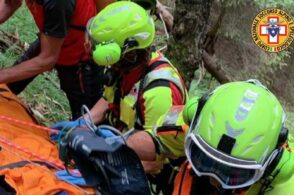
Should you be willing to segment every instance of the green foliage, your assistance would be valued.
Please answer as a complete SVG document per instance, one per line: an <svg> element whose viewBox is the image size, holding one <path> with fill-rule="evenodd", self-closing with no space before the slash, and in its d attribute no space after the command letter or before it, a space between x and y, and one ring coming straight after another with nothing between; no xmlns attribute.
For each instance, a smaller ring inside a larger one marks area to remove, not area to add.
<svg viewBox="0 0 294 195"><path fill-rule="evenodd" d="M293 9L294 7L293 0L223 0L221 1L226 7L231 8L238 8L242 7L244 8L248 6L255 6L258 10L267 9L265 8L275 7L283 9L288 11L289 13L289 14L293 15L294 11Z"/></svg>
<svg viewBox="0 0 294 195"><path fill-rule="evenodd" d="M288 51L282 51L284 52L280 52L277 54L269 54L272 56L272 60L268 61L265 61L265 65L270 66L274 72L275 71L276 71L283 68L283 66L287 66L287 63L285 61L286 58L290 58L291 57L291 53Z"/></svg>
<svg viewBox="0 0 294 195"><path fill-rule="evenodd" d="M247 5L253 2L250 0L223 0L221 1L226 7L235 8L242 7Z"/></svg>
<svg viewBox="0 0 294 195"><path fill-rule="evenodd" d="M33 110L40 122L48 126L58 121L70 118L69 106L65 95L58 87L56 72L52 71L38 76L26 89L20 96ZM25 42L29 43L35 40L37 29L32 18L24 5L8 22L0 26L0 30L13 34L20 39L21 43ZM240 8L243 9L247 6L258 5L256 9L257 11L266 7L271 7L280 6L281 1L287 11L294 11L292 0L285 1L267 0L224 0L228 9L236 9ZM230 20L225 22L231 30L222 29L220 32L230 39L236 42L248 42L252 40L250 36L244 38L244 34L250 34L250 24L245 24L245 27L248 31L244 33L241 28L235 28L240 25L240 20L247 19L250 23L251 19L247 16L240 16L240 18L230 18ZM196 95L200 96L214 89L219 84L208 74L199 74L200 70L195 73L196 79L192 81L189 93L190 97ZM293 47L287 52L281 52L269 61L268 58L264 58L265 68L260 71L262 72L273 72L285 65L284 59L290 57L291 53L293 53ZM17 43L10 46L4 53L0 53L0 68L10 66L17 58L21 53ZM166 43L165 38L161 35L156 35L156 44L157 48L163 47ZM289 111L288 116L289 119L287 123L288 127L294 129L294 113ZM157 25L159 28L163 28L161 23L157 21ZM202 77L201 82L197 82L200 75Z"/></svg>
<svg viewBox="0 0 294 195"><path fill-rule="evenodd" d="M21 41L30 43L31 42L35 40L37 36L36 34L37 30L37 28L33 21L33 19L30 14L29 14L27 9L26 6L22 6L15 14L14 16L10 18L10 19L0 26L1 29L4 30L9 33L13 33L17 35L20 39Z"/></svg>
<svg viewBox="0 0 294 195"><path fill-rule="evenodd" d="M239 17L232 17L229 13L229 20L230 21L226 20L222 23L228 27L226 28L221 28L219 32L229 39L239 42L252 42L251 38L250 29L251 24L254 17L258 12L262 10L267 8L276 7L285 10L293 17L294 15L294 1L292 0L235 0L222 0L222 6L226 7L227 14L234 10L240 10L242 14L244 9L251 9L255 10L255 13L251 13L251 16L240 14ZM285 65L284 60L285 62L285 57L289 57L293 52L284 51L270 56L274 59L269 61L278 66ZM245 25L246 29L243 28ZM235 28L238 26L239 28Z"/></svg>
<svg viewBox="0 0 294 195"><path fill-rule="evenodd" d="M18 57L21 54L22 48L19 47L19 45L23 45L25 43L29 43L33 42L36 38L37 28L34 23L32 18L27 9L26 6L22 6L10 19L0 26L0 30L15 37L19 39L20 40L14 43L15 44L9 45L9 46L1 56L0 54L0 65L1 69L3 67L10 66Z"/></svg>
<svg viewBox="0 0 294 195"><path fill-rule="evenodd" d="M292 111L288 110L289 111L286 111L287 120L286 121L286 126L290 131L293 136L294 136L294 113L292 109Z"/></svg>
<svg viewBox="0 0 294 195"><path fill-rule="evenodd" d="M210 92L220 84L209 74L203 69L202 68L197 70L196 69L194 76L194 80L192 80L192 81L189 88L189 97L193 97L196 96L200 97Z"/></svg>
<svg viewBox="0 0 294 195"><path fill-rule="evenodd" d="M156 20L155 23L157 32L156 33L154 38L154 42L157 43L153 46L155 46L156 50L159 50L166 47L164 46L167 46L168 38L166 34L164 26L161 20ZM155 17L154 18L155 20Z"/></svg>
<svg viewBox="0 0 294 195"><path fill-rule="evenodd" d="M261 9L269 8L270 7L275 7L283 9L288 11L290 15L292 15L293 17L294 9L293 11L294 5L293 0L254 0L255 5L256 5Z"/></svg>
<svg viewBox="0 0 294 195"><path fill-rule="evenodd" d="M235 72L231 70L226 71L234 75L234 79L238 79L238 77L247 78L258 78L265 84L270 87L275 81L276 74L288 65L289 59L293 58L294 48L293 44L285 51L277 53L267 53L257 49L252 40L250 30L253 19L257 13L264 9L274 7L282 9L288 12L294 18L294 0L226 0L222 0L220 4L226 8L226 12L219 31L219 35L226 38L233 46L242 46L245 48L240 51L246 52L250 50L257 51L256 56L249 56L245 54L246 57L252 57L252 59L247 60L240 57L240 61L235 60L229 63L239 62L243 63L245 61L243 70L239 73L239 71ZM287 116L287 125L294 133L294 113L289 111L294 109L285 102L283 102L285 107L288 111ZM222 59L218 59L218 63L227 68L226 64L222 63ZM247 62L256 63L249 68L245 65L251 65ZM290 88L288 93L293 93ZM256 67L254 72L254 66Z"/></svg>
<svg viewBox="0 0 294 195"><path fill-rule="evenodd" d="M0 55L0 68L6 67L12 64L13 64L13 63L17 58L20 55L14 52L15 50L12 45L11 47L7 49L4 53Z"/></svg>
<svg viewBox="0 0 294 195"><path fill-rule="evenodd" d="M69 119L70 115L70 110L67 98L66 98L64 93L60 90L58 85L54 82L58 80L57 75L55 70L50 72L44 73L36 78L26 89L25 91L20 94L20 96L25 103L32 108L34 114L40 123L49 126L53 124L58 121L62 120Z"/></svg>

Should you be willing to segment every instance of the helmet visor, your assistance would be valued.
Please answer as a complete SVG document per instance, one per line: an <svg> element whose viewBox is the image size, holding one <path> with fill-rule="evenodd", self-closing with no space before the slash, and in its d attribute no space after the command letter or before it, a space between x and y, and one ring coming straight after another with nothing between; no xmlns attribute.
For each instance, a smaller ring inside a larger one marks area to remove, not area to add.
<svg viewBox="0 0 294 195"><path fill-rule="evenodd" d="M269 159L263 166L254 161L244 160L235 158L220 152L216 150L207 144L200 136L190 133L187 138L186 143L186 153L189 161L192 165L193 169L198 176L210 176L214 178L221 184L223 188L228 189L232 189L245 187L251 185L261 178L264 172L264 170L269 161Z"/></svg>

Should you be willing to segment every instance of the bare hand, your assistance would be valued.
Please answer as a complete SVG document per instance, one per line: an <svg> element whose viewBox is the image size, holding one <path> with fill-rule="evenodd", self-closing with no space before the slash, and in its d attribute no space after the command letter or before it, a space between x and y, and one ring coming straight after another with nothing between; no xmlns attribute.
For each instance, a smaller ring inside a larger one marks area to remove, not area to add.
<svg viewBox="0 0 294 195"><path fill-rule="evenodd" d="M145 173L157 173L163 168L164 162L162 161L141 161L144 168Z"/></svg>

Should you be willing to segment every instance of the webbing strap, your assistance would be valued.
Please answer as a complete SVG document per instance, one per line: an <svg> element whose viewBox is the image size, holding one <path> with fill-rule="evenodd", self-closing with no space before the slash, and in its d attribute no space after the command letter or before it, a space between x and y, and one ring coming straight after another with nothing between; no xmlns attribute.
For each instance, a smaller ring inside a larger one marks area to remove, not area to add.
<svg viewBox="0 0 294 195"><path fill-rule="evenodd" d="M43 165L49 168L55 168L55 167L48 163L43 161L20 161L12 163L11 163L1 166L0 165L0 170L6 169L10 169L23 167L28 164L33 163L40 164L38 165Z"/></svg>
<svg viewBox="0 0 294 195"><path fill-rule="evenodd" d="M135 123L135 128L138 129L142 128L143 117L141 111L140 105L138 104L139 98L144 89L151 83L156 80L166 80L171 82L177 86L181 92L184 99L186 95L186 91L182 84L180 80L174 77L172 72L168 69L164 69L154 70L155 69L159 66L163 64L170 64L169 61L159 60L153 63L147 68L145 73L142 78L140 83L138 95L137 99L136 106L137 119Z"/></svg>
<svg viewBox="0 0 294 195"><path fill-rule="evenodd" d="M139 104L138 105L140 95L143 91L144 87L148 85L145 85L145 79L146 75L159 66L168 62L164 61L156 61L151 64L151 65L147 67L145 72L142 76L139 87L138 92L137 100L135 104L136 112L136 118L134 126L134 128L139 130L142 129L143 129L142 124L143 118L142 111Z"/></svg>
<svg viewBox="0 0 294 195"><path fill-rule="evenodd" d="M86 32L86 27L72 24L71 23L70 28L71 28L78 31L85 32Z"/></svg>

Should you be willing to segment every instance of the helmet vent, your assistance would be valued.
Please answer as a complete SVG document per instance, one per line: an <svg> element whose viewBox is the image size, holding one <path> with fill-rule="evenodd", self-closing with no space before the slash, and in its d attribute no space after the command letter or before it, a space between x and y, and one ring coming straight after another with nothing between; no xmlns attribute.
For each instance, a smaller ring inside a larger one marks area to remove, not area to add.
<svg viewBox="0 0 294 195"><path fill-rule="evenodd" d="M104 29L106 30L104 31L111 32L112 30L112 28L108 27Z"/></svg>
<svg viewBox="0 0 294 195"><path fill-rule="evenodd" d="M226 121L226 130L229 136L234 137L236 137L240 135L244 132L245 129L244 128L240 129L236 129L232 127L228 121Z"/></svg>
<svg viewBox="0 0 294 195"><path fill-rule="evenodd" d="M149 24L152 25L153 23L153 21L151 17L149 20Z"/></svg>
<svg viewBox="0 0 294 195"><path fill-rule="evenodd" d="M249 90L246 90L240 104L236 113L235 114L235 118L238 122L242 122L243 121L247 118L249 114L252 110L259 96L259 93L256 92L248 89Z"/></svg>
<svg viewBox="0 0 294 195"><path fill-rule="evenodd" d="M98 26L95 22L92 27L94 29L98 28Z"/></svg>
<svg viewBox="0 0 294 195"><path fill-rule="evenodd" d="M140 39L145 40L149 38L150 37L150 33L146 32L140 32L142 33L138 33L135 35L133 36L136 37Z"/></svg>
<svg viewBox="0 0 294 195"><path fill-rule="evenodd" d="M133 26L137 23L135 21L131 21L130 24L130 26Z"/></svg>
<svg viewBox="0 0 294 195"><path fill-rule="evenodd" d="M255 136L257 137L253 138L252 143L255 144L261 141L264 137L263 135L258 135L260 136Z"/></svg>
<svg viewBox="0 0 294 195"><path fill-rule="evenodd" d="M213 129L215 122L215 117L214 113L212 113L210 114L210 118L209 123L210 121L209 126L209 133L208 131L209 134L210 140L213 133Z"/></svg>
<svg viewBox="0 0 294 195"><path fill-rule="evenodd" d="M135 20L141 20L143 18L138 14L137 14L134 16Z"/></svg>
<svg viewBox="0 0 294 195"><path fill-rule="evenodd" d="M214 126L215 122L215 116L213 112L212 112L210 116L210 125L213 126Z"/></svg>
<svg viewBox="0 0 294 195"><path fill-rule="evenodd" d="M277 117L279 114L279 108L277 104L274 108L274 112L273 112Z"/></svg>
<svg viewBox="0 0 294 195"><path fill-rule="evenodd" d="M101 16L97 19L100 20L98 21L102 23L106 21L104 17L102 16Z"/></svg>
<svg viewBox="0 0 294 195"><path fill-rule="evenodd" d="M243 155L244 155L251 150L253 146L251 145L249 146L247 146L244 150L242 154Z"/></svg>

